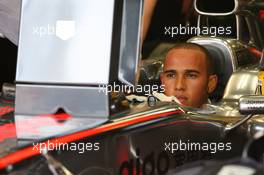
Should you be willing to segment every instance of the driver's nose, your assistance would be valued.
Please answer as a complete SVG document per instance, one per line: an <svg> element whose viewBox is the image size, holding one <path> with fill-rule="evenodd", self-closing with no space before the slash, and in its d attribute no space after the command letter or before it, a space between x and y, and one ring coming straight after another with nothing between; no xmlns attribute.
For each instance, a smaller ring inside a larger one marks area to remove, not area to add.
<svg viewBox="0 0 264 175"><path fill-rule="evenodd" d="M186 89L186 81L184 77L185 76L178 76L175 80L175 90L180 91L182 91Z"/></svg>

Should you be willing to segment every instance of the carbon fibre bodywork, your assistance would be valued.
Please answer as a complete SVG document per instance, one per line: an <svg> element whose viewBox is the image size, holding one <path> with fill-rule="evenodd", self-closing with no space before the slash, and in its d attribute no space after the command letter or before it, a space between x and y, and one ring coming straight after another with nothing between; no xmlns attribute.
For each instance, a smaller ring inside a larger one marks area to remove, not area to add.
<svg viewBox="0 0 264 175"><path fill-rule="evenodd" d="M236 108L229 107L221 105L217 106L212 105L208 106L211 110L188 109L180 107L175 103L166 103L158 102L155 107L149 107L148 104L139 104L131 106L131 110L113 117L113 119L93 129L84 129L80 131L79 126L74 126L77 132L70 131L66 134L46 139L40 142L36 140L24 140L16 137L14 123L12 122L13 112L5 114L1 118L10 118L10 123L2 123L1 128L6 128L6 132L1 141L1 154L0 165L3 174L52 174L52 167L60 168L64 167L73 174L129 174L134 173L153 174L164 174L171 170L189 163L201 160L226 160L232 158L241 156L245 145L250 138L252 138L256 131L263 129L263 116L256 116L246 122L242 122L245 118L245 116L240 115ZM42 126L27 125L23 132L47 132L50 125L49 118L55 121L54 125L62 125L68 121L74 119L65 114L55 114L57 115L43 116L48 121L42 120ZM258 160L261 160L261 147L264 145L259 145L259 150L251 154ZM49 147L49 152L46 156L42 153ZM68 144L68 147L60 146L59 143ZM47 156L53 160L53 161L48 160Z"/></svg>

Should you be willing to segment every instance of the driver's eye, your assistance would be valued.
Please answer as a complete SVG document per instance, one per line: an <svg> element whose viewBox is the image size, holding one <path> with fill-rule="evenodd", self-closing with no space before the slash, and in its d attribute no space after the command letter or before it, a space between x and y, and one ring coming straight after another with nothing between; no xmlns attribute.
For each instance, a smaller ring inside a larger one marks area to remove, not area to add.
<svg viewBox="0 0 264 175"><path fill-rule="evenodd" d="M198 77L198 74L196 73L187 73L186 76L188 78L194 79Z"/></svg>
<svg viewBox="0 0 264 175"><path fill-rule="evenodd" d="M176 74L174 73L167 73L166 76L168 78L175 78Z"/></svg>

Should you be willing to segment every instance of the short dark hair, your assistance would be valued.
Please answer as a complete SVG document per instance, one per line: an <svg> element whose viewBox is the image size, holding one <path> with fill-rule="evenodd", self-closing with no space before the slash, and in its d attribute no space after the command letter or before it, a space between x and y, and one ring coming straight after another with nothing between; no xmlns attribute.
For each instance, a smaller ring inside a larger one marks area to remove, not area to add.
<svg viewBox="0 0 264 175"><path fill-rule="evenodd" d="M205 55L207 66L208 75L216 74L215 73L213 62L213 60L210 54L207 49L200 45L193 43L179 43L170 48L167 52L168 53L172 50L181 49L179 48L188 49L196 50L200 51L205 54Z"/></svg>

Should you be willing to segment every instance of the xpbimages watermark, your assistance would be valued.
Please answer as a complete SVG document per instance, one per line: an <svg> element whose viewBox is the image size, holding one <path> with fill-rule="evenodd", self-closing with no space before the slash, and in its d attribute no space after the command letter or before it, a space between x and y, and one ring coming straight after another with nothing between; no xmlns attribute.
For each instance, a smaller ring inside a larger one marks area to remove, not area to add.
<svg viewBox="0 0 264 175"><path fill-rule="evenodd" d="M53 150L60 151L78 151L78 153L82 154L86 151L98 151L100 148L100 143L96 142L92 143L91 142L83 143L81 142L77 143L73 142L69 143L63 143L56 140L57 141L52 141L52 143L49 139L47 142L39 143L33 143L33 150L36 150L40 152L41 153L47 151Z"/></svg>
<svg viewBox="0 0 264 175"><path fill-rule="evenodd" d="M115 81L113 85L100 85L99 88L99 92L105 93L106 94L110 92L116 92L133 93L142 93L146 95L151 95L152 92L156 91L160 91L162 94L165 90L164 85L159 85L161 86L155 85L139 85L135 86L127 85L122 85L116 84Z"/></svg>
<svg viewBox="0 0 264 175"><path fill-rule="evenodd" d="M41 38L47 36L56 36L61 39L63 40L67 40L73 37L75 37L74 36L76 32L75 30L76 26L75 21L71 20L58 20L57 19L56 24L48 24L45 26L33 26L32 31L33 35L37 36Z"/></svg>
<svg viewBox="0 0 264 175"><path fill-rule="evenodd" d="M221 35L225 36L233 34L232 33L232 27L217 27L213 26L209 27L202 27L188 26L184 26L180 24L179 26L166 26L164 27L165 31L164 34L167 35L171 36L172 38L178 35L202 35L217 36Z"/></svg>
<svg viewBox="0 0 264 175"><path fill-rule="evenodd" d="M232 148L232 143L230 142L225 143L219 142L213 142L209 143L205 142L199 143L201 142L190 142L190 140L184 141L180 140L177 142L165 142L164 145L164 151L168 151L173 154L174 153L177 151L208 151L212 154L214 154L218 152L219 151L230 151Z"/></svg>

